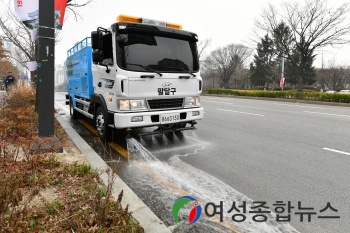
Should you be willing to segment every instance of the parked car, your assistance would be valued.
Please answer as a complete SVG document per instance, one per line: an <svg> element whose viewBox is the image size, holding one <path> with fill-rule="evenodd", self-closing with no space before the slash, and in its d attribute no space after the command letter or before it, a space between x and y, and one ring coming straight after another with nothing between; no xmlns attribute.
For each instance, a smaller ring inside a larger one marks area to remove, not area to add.
<svg viewBox="0 0 350 233"><path fill-rule="evenodd" d="M339 91L338 95L339 94L350 94L350 90L343 90Z"/></svg>
<svg viewBox="0 0 350 233"><path fill-rule="evenodd" d="M336 91L332 90L328 90L324 93L336 93Z"/></svg>

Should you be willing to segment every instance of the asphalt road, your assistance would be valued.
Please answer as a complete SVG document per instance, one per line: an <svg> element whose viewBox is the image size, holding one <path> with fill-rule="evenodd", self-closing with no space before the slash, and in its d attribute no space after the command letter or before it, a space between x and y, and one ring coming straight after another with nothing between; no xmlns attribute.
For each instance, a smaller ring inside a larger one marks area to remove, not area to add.
<svg viewBox="0 0 350 233"><path fill-rule="evenodd" d="M231 98L208 97L201 97L201 103L205 110L204 118L198 125L197 136L211 144L207 148L196 156L189 156L180 158L185 162L212 175L255 201L266 201L270 207L277 201L291 202L293 206L291 217L291 225L301 232L350 232L350 108L344 107L323 106ZM304 215L304 223L300 219L301 214L292 214L294 213L308 210L298 210L298 202L301 202L301 207L312 207L317 214L311 214L311 222L307 222L308 215ZM328 210L320 212L326 206L328 201L338 212ZM322 215L340 216L340 219L331 219L317 218Z"/></svg>
<svg viewBox="0 0 350 233"><path fill-rule="evenodd" d="M149 174L148 178L142 173L136 175L135 168L128 166L121 168L126 173L121 175L129 180L129 185L141 187L138 194L145 197L145 202L152 205L158 197L158 207L152 209L165 223L174 199L179 194L194 195L203 201L211 201L217 204L219 200L224 201L225 216L235 200L238 206L245 200L263 201L273 212L277 201L290 202L293 207L290 214L290 226L280 226L274 221L268 221L268 225L276 225L275 229L260 223L234 224L250 232L280 232L291 232L295 229L301 233L350 232L350 142L350 108L254 100L201 96L202 104L205 110L205 118L198 123L194 139L191 135L186 138L187 145L195 144L199 146L194 149L184 145L183 151L177 148L170 150L168 144L160 150L148 148L155 156L148 157L146 163L137 162L139 168ZM161 185L148 182L149 177L159 181L166 177L168 181L162 181ZM319 218L322 216L341 216L335 219ZM328 202L337 212L329 208L323 211ZM309 215L297 212L316 212ZM58 97L62 106L64 97ZM312 210L301 209L306 207L313 208ZM190 232L204 232L200 230Z"/></svg>

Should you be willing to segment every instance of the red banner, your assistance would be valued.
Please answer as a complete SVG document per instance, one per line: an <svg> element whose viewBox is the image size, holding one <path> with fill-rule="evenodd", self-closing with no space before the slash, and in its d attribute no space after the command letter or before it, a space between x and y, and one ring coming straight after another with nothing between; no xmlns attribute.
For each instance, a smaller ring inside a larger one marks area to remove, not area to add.
<svg viewBox="0 0 350 233"><path fill-rule="evenodd" d="M281 88L284 84L285 78L280 78L280 86Z"/></svg>
<svg viewBox="0 0 350 233"><path fill-rule="evenodd" d="M61 29L63 24L64 18L64 16L67 3L67 0L55 0L55 11L59 11L60 13L59 19L58 21L57 28L61 27Z"/></svg>

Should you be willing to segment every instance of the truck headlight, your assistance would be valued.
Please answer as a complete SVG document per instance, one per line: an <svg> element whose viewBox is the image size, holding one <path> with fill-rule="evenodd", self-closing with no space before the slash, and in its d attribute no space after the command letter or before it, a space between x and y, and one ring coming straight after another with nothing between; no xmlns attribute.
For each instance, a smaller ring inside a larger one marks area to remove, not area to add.
<svg viewBox="0 0 350 233"><path fill-rule="evenodd" d="M145 100L118 100L118 109L121 110L127 111L130 110L136 111L139 110L147 110L146 106L145 105Z"/></svg>
<svg viewBox="0 0 350 233"><path fill-rule="evenodd" d="M145 100L130 100L130 104L131 110L147 110L147 108L145 106Z"/></svg>
<svg viewBox="0 0 350 233"><path fill-rule="evenodd" d="M189 107L200 106L200 98L199 96L196 96L192 97L186 97L185 100L185 107Z"/></svg>
<svg viewBox="0 0 350 233"><path fill-rule="evenodd" d="M130 101L128 100L118 100L118 109L121 110L130 110Z"/></svg>

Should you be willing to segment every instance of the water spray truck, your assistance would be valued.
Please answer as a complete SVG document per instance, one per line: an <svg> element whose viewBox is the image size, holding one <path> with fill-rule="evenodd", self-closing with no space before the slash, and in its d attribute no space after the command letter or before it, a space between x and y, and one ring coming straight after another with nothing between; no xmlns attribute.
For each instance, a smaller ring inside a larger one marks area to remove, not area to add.
<svg viewBox="0 0 350 233"><path fill-rule="evenodd" d="M75 118L83 116L93 119L100 138L109 140L114 129L130 131L140 128L157 126L156 130L143 132L137 135L155 134L195 129L196 121L203 118L203 109L200 105L200 96L203 85L199 70L199 62L196 42L198 38L195 33L182 30L182 26L177 24L149 19L120 15L115 23L109 28L98 27L96 31L91 32L91 37L88 37L77 43L67 52L66 69L68 79L67 86L66 104L70 106L70 116Z"/></svg>

